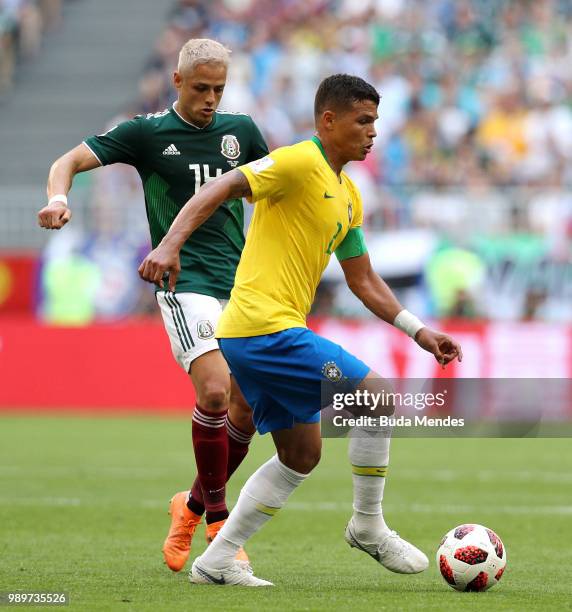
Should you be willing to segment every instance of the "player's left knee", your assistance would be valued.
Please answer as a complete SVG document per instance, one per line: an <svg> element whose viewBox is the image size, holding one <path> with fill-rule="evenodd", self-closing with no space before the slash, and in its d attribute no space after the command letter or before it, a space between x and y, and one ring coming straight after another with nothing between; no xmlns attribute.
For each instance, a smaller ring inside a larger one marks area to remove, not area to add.
<svg viewBox="0 0 572 612"><path fill-rule="evenodd" d="M278 455L281 462L294 471L304 474L309 474L318 464L321 458L321 445L317 445L311 447L287 449L278 449Z"/></svg>
<svg viewBox="0 0 572 612"><path fill-rule="evenodd" d="M370 396L368 397L383 397L384 401L379 401L370 415L377 417L384 416L392 416L395 411L395 404L393 400L393 395L395 391L390 383L374 372L372 370L364 382L364 389L369 392Z"/></svg>

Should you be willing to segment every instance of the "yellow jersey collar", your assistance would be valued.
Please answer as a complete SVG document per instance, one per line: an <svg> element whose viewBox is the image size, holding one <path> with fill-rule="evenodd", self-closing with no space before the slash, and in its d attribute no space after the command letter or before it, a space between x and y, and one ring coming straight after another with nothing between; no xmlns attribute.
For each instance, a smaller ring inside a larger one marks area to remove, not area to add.
<svg viewBox="0 0 572 612"><path fill-rule="evenodd" d="M324 159L334 174L336 174L336 177L340 183L342 182L341 175L337 175L332 168L329 162L322 144L320 140L316 135L312 136L311 141L314 142L320 151Z"/></svg>

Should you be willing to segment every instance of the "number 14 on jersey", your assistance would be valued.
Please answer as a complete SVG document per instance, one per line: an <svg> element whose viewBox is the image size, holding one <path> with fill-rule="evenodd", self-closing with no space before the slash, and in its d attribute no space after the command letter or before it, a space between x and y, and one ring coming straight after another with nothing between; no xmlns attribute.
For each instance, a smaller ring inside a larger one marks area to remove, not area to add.
<svg viewBox="0 0 572 612"><path fill-rule="evenodd" d="M210 176L210 168L208 164L189 164L189 169L195 173L195 195L199 190L201 185L204 184L213 179L222 176L223 172L222 168L216 168L216 172L215 176Z"/></svg>

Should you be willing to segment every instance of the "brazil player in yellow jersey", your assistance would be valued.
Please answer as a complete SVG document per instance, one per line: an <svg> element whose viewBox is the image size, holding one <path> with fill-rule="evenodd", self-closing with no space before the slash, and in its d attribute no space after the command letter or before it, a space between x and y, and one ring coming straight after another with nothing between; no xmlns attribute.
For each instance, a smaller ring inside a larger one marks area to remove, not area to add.
<svg viewBox="0 0 572 612"><path fill-rule="evenodd" d="M245 196L256 205L229 304L216 327L221 349L254 413L254 423L260 433L271 432L278 453L251 475L227 521L209 548L194 562L189 579L195 583L271 586L234 562L236 551L284 505L290 494L305 480L320 459L320 414L324 381L370 391L382 390L386 383L363 362L328 340L307 329L306 320L318 283L332 253L336 252L351 291L379 318L402 329L444 366L455 358L462 360L461 346L450 337L432 330L403 308L386 284L372 269L361 228L363 213L360 193L342 169L348 161L365 159L373 144L379 96L373 87L358 77L337 74L322 81L315 98L316 137L277 151L209 183L184 206L160 245L146 257L138 270L144 279L159 283L168 272L170 285L175 284L180 268L178 252L189 236L229 197ZM349 446L354 491L353 514L346 528L345 540L393 572L415 574L429 567L426 555L386 526L381 505L389 457L389 432L382 428L364 426L353 431ZM388 416L394 407L386 407Z"/></svg>

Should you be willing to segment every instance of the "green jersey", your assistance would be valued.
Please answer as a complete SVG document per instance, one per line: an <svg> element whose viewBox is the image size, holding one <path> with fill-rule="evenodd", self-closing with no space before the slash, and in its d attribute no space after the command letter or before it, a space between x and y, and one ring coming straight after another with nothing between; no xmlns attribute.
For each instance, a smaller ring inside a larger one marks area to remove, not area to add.
<svg viewBox="0 0 572 612"><path fill-rule="evenodd" d="M131 120L119 124L104 134L86 139L85 143L103 165L123 163L135 166L142 180L153 249L157 246L167 232L181 208L198 190L202 184L234 168L267 155L268 149L263 137L250 116L244 114L216 111L210 124L201 129L183 119L173 107L157 113L137 116ZM236 270L244 244L244 211L242 199L235 199L226 202L201 226L194 233L181 250L181 271L175 289L180 292L194 292L228 300L233 285Z"/></svg>

